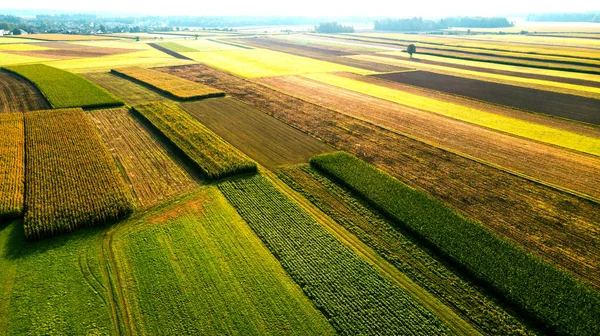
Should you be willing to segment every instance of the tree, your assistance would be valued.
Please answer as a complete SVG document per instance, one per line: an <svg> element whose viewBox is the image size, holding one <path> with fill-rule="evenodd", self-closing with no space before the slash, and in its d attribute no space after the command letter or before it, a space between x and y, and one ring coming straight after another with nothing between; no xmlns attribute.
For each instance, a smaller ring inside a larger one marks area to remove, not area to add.
<svg viewBox="0 0 600 336"><path fill-rule="evenodd" d="M413 53L416 53L416 46L413 44L409 44L407 48L407 52L408 52L411 58L412 58Z"/></svg>
<svg viewBox="0 0 600 336"><path fill-rule="evenodd" d="M12 30L12 35L21 35L21 33L20 29L16 28Z"/></svg>
<svg viewBox="0 0 600 336"><path fill-rule="evenodd" d="M140 37L138 36L137 35L135 39L137 43L138 42L140 41Z"/></svg>

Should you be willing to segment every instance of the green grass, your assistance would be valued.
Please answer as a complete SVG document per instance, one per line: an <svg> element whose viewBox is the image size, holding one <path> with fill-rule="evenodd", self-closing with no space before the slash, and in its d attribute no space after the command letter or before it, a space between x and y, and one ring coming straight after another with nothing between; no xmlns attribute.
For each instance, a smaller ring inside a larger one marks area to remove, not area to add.
<svg viewBox="0 0 600 336"><path fill-rule="evenodd" d="M24 240L22 222L16 221L9 224L0 224L0 302L0 335L106 335L115 333L111 318L108 295L102 286L107 284L101 270L97 244L98 240L98 229L81 231L68 236L64 236L28 244Z"/></svg>
<svg viewBox="0 0 600 336"><path fill-rule="evenodd" d="M219 137L176 105L171 103L151 103L134 106L134 110L147 120L162 134L168 139L188 157L208 179L217 179L233 175L244 173L256 172L257 168L256 163Z"/></svg>
<svg viewBox="0 0 600 336"><path fill-rule="evenodd" d="M54 108L86 107L85 108L120 106L124 103L96 85L77 75L69 72L45 65L39 64L30 65L8 66L4 68L25 78L34 84L42 93Z"/></svg>
<svg viewBox="0 0 600 336"><path fill-rule="evenodd" d="M343 152L316 156L311 160L311 164L348 187L384 213L397 221L398 225L411 231L435 247L444 255L462 267L513 304L537 319L546 326L562 334L583 335L595 335L600 333L600 295L588 286L576 280L569 275L536 258L496 236L490 231L479 224L462 217L440 202L419 191L413 189L351 155Z"/></svg>
<svg viewBox="0 0 600 336"><path fill-rule="evenodd" d="M339 333L351 335L368 334L449 334L448 328L407 293L388 278L379 273L375 268L334 237L330 232L318 223L300 207L285 196L260 174L245 179L220 183L219 187L226 197L271 251L280 261L282 265L313 301L316 307L324 312Z"/></svg>
<svg viewBox="0 0 600 336"><path fill-rule="evenodd" d="M475 286L466 281L416 243L410 236L399 230L393 222L387 219L371 206L362 200L355 197L352 193L306 164L294 166L276 171L277 175L287 184L300 193L322 211L357 237L393 265L400 271L443 303L459 314L459 316L485 334L517 335L532 334L528 329L513 316L492 301Z"/></svg>
<svg viewBox="0 0 600 336"><path fill-rule="evenodd" d="M120 273L124 282L125 297L131 304L131 310L138 333L150 335L233 335L263 335L280 334L303 335L333 335L334 331L328 322L282 268L280 264L222 195L216 187L211 186L194 195L165 208L157 215L145 216L130 222L115 237L115 247Z"/></svg>
<svg viewBox="0 0 600 336"><path fill-rule="evenodd" d="M197 52L198 50L189 47L173 42L159 42L155 43L167 49L177 52Z"/></svg>

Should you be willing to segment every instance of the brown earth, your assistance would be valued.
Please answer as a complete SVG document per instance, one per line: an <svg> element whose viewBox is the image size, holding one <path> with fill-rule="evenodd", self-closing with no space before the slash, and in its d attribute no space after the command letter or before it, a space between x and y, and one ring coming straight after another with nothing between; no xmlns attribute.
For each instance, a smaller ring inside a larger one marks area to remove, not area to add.
<svg viewBox="0 0 600 336"><path fill-rule="evenodd" d="M328 85L299 76L260 78L261 83L302 99L378 125L386 128L416 137L451 150L466 154L537 179L600 198L600 158L580 154L570 151L502 133L429 112L412 108L352 91Z"/></svg>
<svg viewBox="0 0 600 336"><path fill-rule="evenodd" d="M327 46L313 46L309 47L303 44L290 41L262 37L260 38L246 38L234 40L239 43L255 47L311 58L363 69L378 72L390 72L406 70L406 68L350 58L336 55L336 54L355 55L359 53L354 50Z"/></svg>
<svg viewBox="0 0 600 336"><path fill-rule="evenodd" d="M308 162L311 157L318 154L336 151L335 149L280 121L255 108L235 99L227 97L223 98L210 99L196 102L182 103L182 107L203 124L214 132L263 166L271 169Z"/></svg>
<svg viewBox="0 0 600 336"><path fill-rule="evenodd" d="M85 58L106 56L136 52L141 51L138 49L111 48L83 47L79 46L79 48L52 49L42 50L19 51L11 50L7 50L2 52L20 55L34 57L56 59L64 59Z"/></svg>
<svg viewBox="0 0 600 336"><path fill-rule="evenodd" d="M550 188L420 142L355 118L330 110L258 84L206 66L198 64L184 66L160 68L160 70L227 91L230 95L266 112L281 120L338 148L349 152L385 171L412 187L422 190L452 207L465 216L477 220L492 231L598 288L600 284L600 205Z"/></svg>
<svg viewBox="0 0 600 336"><path fill-rule="evenodd" d="M20 77L11 73L4 71L0 71L0 113L13 112L21 112L39 110L49 109L51 108L48 102L36 88L27 81Z"/></svg>
<svg viewBox="0 0 600 336"><path fill-rule="evenodd" d="M595 125L576 122L566 119L552 117L544 114L532 113L524 113L523 111L505 106L496 105L446 93L386 80L371 76L366 76L352 73L340 72L335 74L337 75L374 84L427 97L442 101L449 102L501 115L555 128L564 130L592 137L600 138L600 127Z"/></svg>
<svg viewBox="0 0 600 336"><path fill-rule="evenodd" d="M387 80L444 92L451 94L463 96L483 101L529 111L600 125L600 100L589 98L521 87L471 79L423 71L406 72L372 75L375 77Z"/></svg>

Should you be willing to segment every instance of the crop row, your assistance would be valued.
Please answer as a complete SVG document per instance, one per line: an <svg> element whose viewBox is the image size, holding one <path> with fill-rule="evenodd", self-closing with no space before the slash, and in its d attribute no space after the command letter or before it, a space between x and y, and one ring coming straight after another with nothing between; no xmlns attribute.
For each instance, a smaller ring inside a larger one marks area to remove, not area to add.
<svg viewBox="0 0 600 336"><path fill-rule="evenodd" d="M158 90L173 98L180 100L189 100L216 97L225 96L225 92L205 85L194 82L172 75L154 70L137 67L127 67L129 68L112 69L112 73L125 77Z"/></svg>
<svg viewBox="0 0 600 336"><path fill-rule="evenodd" d="M0 218L9 218L16 217L22 214L23 210L24 190L24 125L22 113L0 113L0 214Z"/></svg>
<svg viewBox="0 0 600 336"><path fill-rule="evenodd" d="M25 78L34 84L42 93L54 108L87 107L85 108L120 106L124 103L96 85L77 75L72 73L42 64L31 64L29 65L7 66L6 69Z"/></svg>
<svg viewBox="0 0 600 336"><path fill-rule="evenodd" d="M343 152L314 156L310 163L348 187L384 213L397 221L402 227L411 231L432 245L449 259L455 262L522 310L533 316L549 328L563 334L586 335L598 334L600 330L600 296L588 286L576 280L569 275L534 257L504 240L498 238L490 231L479 224L459 215L445 205L422 192L413 189L351 155Z"/></svg>
<svg viewBox="0 0 600 336"><path fill-rule="evenodd" d="M260 174L248 178L219 184L220 189L242 217L263 241L291 276L302 288L307 296L312 299L317 308L324 312L339 333L349 335L389 335L448 334L449 330L440 320L422 306L411 296L342 243L301 208L281 193Z"/></svg>
<svg viewBox="0 0 600 336"><path fill-rule="evenodd" d="M164 136L168 139L188 157L208 179L217 179L237 174L254 172L258 169L256 163L237 150L173 103L150 103L136 106L133 109L148 121Z"/></svg>
<svg viewBox="0 0 600 336"><path fill-rule="evenodd" d="M102 143L92 124L81 109L65 109L65 110L29 112L25 114L26 153L27 161L25 173L26 178L25 199L25 234L27 239L39 239L64 232L69 232L81 227L98 225L116 221L132 212L132 203L109 152Z"/></svg>

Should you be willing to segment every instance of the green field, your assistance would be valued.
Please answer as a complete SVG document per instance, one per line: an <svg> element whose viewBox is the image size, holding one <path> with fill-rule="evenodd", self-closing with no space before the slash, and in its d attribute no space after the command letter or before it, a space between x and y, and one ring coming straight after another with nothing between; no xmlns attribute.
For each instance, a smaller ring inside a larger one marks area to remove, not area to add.
<svg viewBox="0 0 600 336"><path fill-rule="evenodd" d="M42 93L54 108L84 107L85 108L99 107L122 106L123 102L109 94L109 93L79 76L53 67L39 64L33 65L26 65L5 67L5 69L24 77L33 83Z"/></svg>
<svg viewBox="0 0 600 336"><path fill-rule="evenodd" d="M440 202L419 191L413 189L351 155L343 152L315 156L311 161L312 165L345 185L408 230L413 232L437 248L445 256L451 259L512 302L548 325L563 333L587 334L591 335L600 332L600 322L594 316L600 316L600 295L590 287L493 235L492 232L477 223L464 218Z"/></svg>

